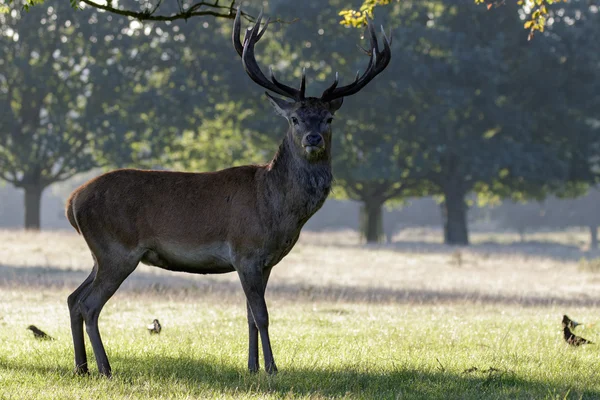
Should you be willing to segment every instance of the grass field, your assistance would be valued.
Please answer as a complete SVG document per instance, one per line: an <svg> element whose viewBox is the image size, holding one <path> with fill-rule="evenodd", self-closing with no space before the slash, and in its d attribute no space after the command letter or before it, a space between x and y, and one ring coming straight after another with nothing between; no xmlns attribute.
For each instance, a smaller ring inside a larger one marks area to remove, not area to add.
<svg viewBox="0 0 600 400"><path fill-rule="evenodd" d="M271 337L280 373L273 377L246 373L247 329L243 294L235 275L205 276L172 273L141 265L105 307L100 318L100 327L115 377L109 380L98 377L92 352L88 345L91 376L78 378L72 374L72 351L66 297L88 275L92 262L81 237L66 232L38 233L0 230L0 398L31 399L94 398L198 398L319 399L326 398L409 399L600 398L599 346L593 345L573 349L563 342L560 321L563 313L583 322L600 322L600 275L594 267L600 254L584 250L586 234L576 231L531 235L528 243L518 243L509 235L473 234L473 247L453 248L439 244L439 236L426 231L407 231L397 238L403 241L387 246L360 246L354 233L304 233L294 251L273 271L267 294L271 317ZM36 341L25 328L33 323L55 337L55 341ZM164 329L160 336L149 336L144 326L159 317ZM589 327L575 332L600 343L600 327Z"/></svg>

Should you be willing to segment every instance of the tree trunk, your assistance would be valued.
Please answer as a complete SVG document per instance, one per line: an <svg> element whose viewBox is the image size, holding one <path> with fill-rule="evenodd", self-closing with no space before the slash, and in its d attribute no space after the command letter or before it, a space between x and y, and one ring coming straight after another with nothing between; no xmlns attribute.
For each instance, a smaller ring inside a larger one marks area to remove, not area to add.
<svg viewBox="0 0 600 400"><path fill-rule="evenodd" d="M520 238L520 242L523 243L525 242L525 227L520 227L516 230L518 230L519 238Z"/></svg>
<svg viewBox="0 0 600 400"><path fill-rule="evenodd" d="M25 229L34 230L40 230L40 217L41 199L42 193L44 189L40 184L32 184L24 186L25 194L24 193L25 216Z"/></svg>
<svg viewBox="0 0 600 400"><path fill-rule="evenodd" d="M393 241L393 231L391 230L385 232L385 239L387 244L391 244Z"/></svg>
<svg viewBox="0 0 600 400"><path fill-rule="evenodd" d="M444 224L444 240L446 244L453 245L469 245L467 222L467 207L465 201L465 192L452 187L451 190L446 191L444 203L442 205L442 212Z"/></svg>
<svg viewBox="0 0 600 400"><path fill-rule="evenodd" d="M361 209L361 229L363 237L365 238L367 243L377 243L384 237L382 219L382 211L383 201L370 199L365 201Z"/></svg>
<svg viewBox="0 0 600 400"><path fill-rule="evenodd" d="M594 250L598 249L598 226L596 225L589 225L591 237L590 245L590 249Z"/></svg>

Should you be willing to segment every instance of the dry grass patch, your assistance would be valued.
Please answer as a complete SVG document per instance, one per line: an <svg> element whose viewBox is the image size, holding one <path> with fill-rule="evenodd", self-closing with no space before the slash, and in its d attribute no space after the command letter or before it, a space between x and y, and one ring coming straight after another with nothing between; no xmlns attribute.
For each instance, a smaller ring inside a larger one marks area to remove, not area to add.
<svg viewBox="0 0 600 400"><path fill-rule="evenodd" d="M581 258L593 258L593 254L559 242L552 244L525 244L501 245L488 242L462 248L451 247L431 242L426 234L422 241L370 246L350 243L356 238L353 233L316 233L304 232L296 247L273 271L269 286L269 296L273 298L294 299L300 298L334 300L427 303L448 302L465 300L492 303L591 305L600 303L600 278L592 268L582 268ZM71 232L29 232L0 230L0 285L10 287L14 285L53 287L73 289L85 278L91 268L91 257L82 238ZM221 293L236 293L240 290L237 276L233 274L207 276L176 273L142 265L126 281L122 290L138 292L184 291L200 294Z"/></svg>

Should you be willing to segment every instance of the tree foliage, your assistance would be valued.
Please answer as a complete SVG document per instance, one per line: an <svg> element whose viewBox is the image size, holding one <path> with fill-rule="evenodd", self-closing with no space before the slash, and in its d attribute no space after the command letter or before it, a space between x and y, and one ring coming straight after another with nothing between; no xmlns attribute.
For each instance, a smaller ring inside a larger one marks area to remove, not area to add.
<svg viewBox="0 0 600 400"><path fill-rule="evenodd" d="M532 38L535 32L543 32L545 28L550 15L548 7L560 2L565 2L568 0L507 0L516 2L521 8L522 13L527 16L524 24L524 28L529 30L528 40ZM384 6L392 3L392 0L364 0L358 10L350 8L341 10L339 14L342 18L340 24L357 27L366 25L366 18L374 18L374 9L379 6ZM485 5L488 10L505 5L506 0L473 0L476 5Z"/></svg>
<svg viewBox="0 0 600 400"><path fill-rule="evenodd" d="M95 164L91 154L92 140L90 132L97 116L104 113L98 105L98 82L92 76L98 58L107 56L89 41L91 32L82 32L72 18L73 12L67 3L60 11L51 7L37 8L25 18L19 12L0 15L2 30L0 52L0 62L3 66L0 75L0 178L25 190L26 204L26 228L39 228L39 199L44 188L55 182L67 179L79 172L88 170Z"/></svg>
<svg viewBox="0 0 600 400"><path fill-rule="evenodd" d="M230 23L185 24L177 22L159 25L138 23L92 10L75 11L67 3L50 0L26 12L15 11L2 15L0 90L0 178L26 190L26 227L39 228L39 200L45 187L96 166L176 167L203 170L221 168L231 163L260 159L261 151L250 152L249 140L240 141L236 130L245 116L253 113L256 107L249 107L246 113L238 112L244 103L230 97L249 88L238 56L230 45ZM246 103L251 104L252 98L245 98ZM237 143L240 152L233 151ZM251 128L244 130L250 136Z"/></svg>
<svg viewBox="0 0 600 400"><path fill-rule="evenodd" d="M420 186L421 193L442 195L446 243L468 244L466 195L474 190L482 197L543 198L550 193L564 193L575 190L578 184L595 180L592 160L598 153L597 129L590 123L596 103L597 57L574 49L592 47L598 14L591 10L579 17L575 26L566 27L572 8L563 9L564 23L555 22L550 32L531 46L520 33L519 23L513 17L518 5L508 5L492 15L484 9L468 6L470 1L448 1L393 4L387 18L394 26L393 60L389 67L387 84L379 87L376 117L369 119L375 127L370 131L365 125L359 129L389 151L394 148L383 138L388 131L396 140L396 163L403 171L402 182L429 182L428 186ZM366 111L370 105L361 104L363 111L353 111L354 116Z"/></svg>

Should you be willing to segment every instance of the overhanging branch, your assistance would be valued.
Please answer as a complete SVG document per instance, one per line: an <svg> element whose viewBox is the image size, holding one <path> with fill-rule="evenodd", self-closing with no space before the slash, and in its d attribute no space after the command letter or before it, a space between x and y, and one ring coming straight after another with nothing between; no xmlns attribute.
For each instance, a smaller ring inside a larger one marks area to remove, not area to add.
<svg viewBox="0 0 600 400"><path fill-rule="evenodd" d="M236 1L232 1L230 5L224 6L219 4L219 0L212 2L208 2L202 1L195 3L186 9L183 9L180 5L180 12L169 15L155 15L159 8L162 2L160 0L152 10L136 11L114 8L109 0L106 5L104 5L91 0L80 0L84 3L92 7L120 15L134 18L143 21L172 21L180 19L186 19L197 16L211 16L217 18L221 18L234 19L237 10L234 6ZM253 16L242 11L242 16L251 21L255 20Z"/></svg>

